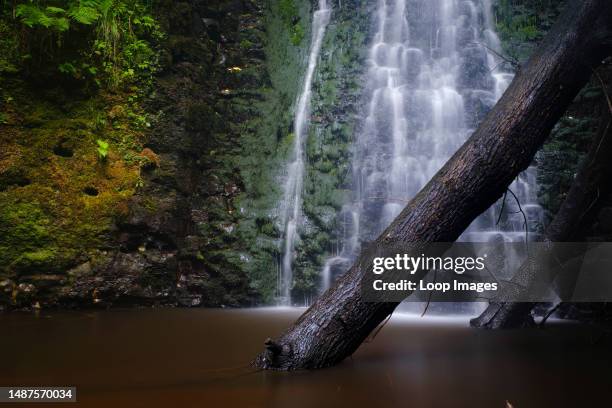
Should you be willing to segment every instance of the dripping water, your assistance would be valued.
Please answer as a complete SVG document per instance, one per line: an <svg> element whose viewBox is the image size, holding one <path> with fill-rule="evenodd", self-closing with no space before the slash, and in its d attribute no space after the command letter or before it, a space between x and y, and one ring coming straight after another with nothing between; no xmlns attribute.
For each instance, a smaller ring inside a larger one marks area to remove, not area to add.
<svg viewBox="0 0 612 408"><path fill-rule="evenodd" d="M302 90L297 101L293 125L294 131L294 144L291 158L287 166L281 206L283 233L283 242L279 281L280 304L291 305L291 290L293 278L293 263L295 256L295 248L298 237L302 210L302 192L305 169L304 144L307 137L310 115L310 104L313 79L326 29L332 12L326 0L319 0L318 9L313 13L312 28L312 35L309 55Z"/></svg>

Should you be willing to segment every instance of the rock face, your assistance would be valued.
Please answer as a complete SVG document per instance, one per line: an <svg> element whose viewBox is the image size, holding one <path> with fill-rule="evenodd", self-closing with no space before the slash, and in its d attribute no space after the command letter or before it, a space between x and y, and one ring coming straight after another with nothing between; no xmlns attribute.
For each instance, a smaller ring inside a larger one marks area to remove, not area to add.
<svg viewBox="0 0 612 408"><path fill-rule="evenodd" d="M106 268L104 282L119 280L119 298L126 296L141 297L155 302L174 303L184 306L242 305L254 300L245 272L228 262L216 263L211 254L211 241L216 239L231 240L231 230L222 228L235 222L233 201L241 190L239 173L229 166L219 171L220 162L214 157L215 151L227 152L239 147L239 137L230 130L224 121L241 122L225 101L234 95L224 95L223 91L244 92L251 77L238 84L230 67L246 64L237 54L242 36L255 37L261 26L262 10L253 2L194 2L162 2L157 12L168 36L162 54L165 58L157 83L156 95L149 101L149 110L155 114L152 129L144 146L159 155L158 165L143 171L144 187L133 197L128 216L119 224L117 234L119 250ZM258 75L262 61L255 58L253 72ZM206 231L205 226L213 226L214 231ZM244 30L247 25L254 28Z"/></svg>
<svg viewBox="0 0 612 408"><path fill-rule="evenodd" d="M122 305L241 306L272 300L275 287L279 234L274 225L275 184L276 172L287 154L286 141L291 135L291 111L303 67L303 55L309 44L299 33L308 30L310 3L254 0L157 1L154 13L165 35L158 48L160 68L152 85L153 91L144 101L149 129L141 133L137 155L139 166L124 170L128 189L106 204L104 215L115 214L94 228L87 226L93 238L78 245L79 236L63 230L61 219L38 210L30 195L10 202L0 212L3 221L0 259L7 260L0 271L0 307L17 308L67 306ZM13 133L3 133L0 161L0 193L8 189L11 193L42 180L45 174L25 172L10 163L29 153L27 143L32 134L28 129L42 127L56 119L56 113L50 110L45 116L29 114L23 145L12 147ZM64 136L49 138L57 169L80 157L81 123L75 123ZM97 201L107 197L106 191L118 188L94 183L78 187L78 193ZM105 101L104 108L110 122L129 116L124 105ZM44 244L56 230L71 239L69 247L50 250ZM33 249L27 253L3 251L15 242L27 242ZM81 204L79 200L57 203L68 214ZM67 252L61 264L56 262L58 251ZM22 266L17 271L13 266L16 258ZM96 217L95 207L89 211Z"/></svg>
<svg viewBox="0 0 612 408"><path fill-rule="evenodd" d="M275 297L280 240L277 215L282 164L288 159L292 138L293 107L301 82L309 43L312 2L248 0L192 0L176 2L166 0L156 3L153 13L165 36L157 41L159 69L150 87L152 92L140 100L136 111L126 95L67 95L71 89L80 89L75 82L63 87L34 88L14 55L15 66L0 63L0 80L7 90L1 100L16 100L15 107L0 105L0 262L0 308L72 306L77 307L124 305L237 306L272 302ZM349 124L356 111L361 57L358 51L368 30L367 0L351 0L339 3L332 29L327 37L313 100L313 122L308 149L310 163L305 200L308 227L299 250L302 273L297 277L295 291L306 296L316 295L320 264L326 252L332 252L337 210L342 200L352 129ZM111 141L108 161L100 164L94 147L99 136ZM11 34L9 14L0 24L1 34ZM9 41L0 43L4 55L14 52L16 46ZM54 78L58 74L50 68L44 78Z"/></svg>
<svg viewBox="0 0 612 408"><path fill-rule="evenodd" d="M279 80L274 76L285 76L294 80L299 77L302 46L291 44L289 28L284 25L280 14L274 12L275 2L268 8L260 1L217 1L162 2L156 12L168 35L162 54L164 58L155 96L148 103L156 118L144 146L158 155L158 163L143 172L144 187L131 200L129 214L118 224L117 237L119 249L93 279L102 279L102 284L91 284L86 280L80 292L95 290L98 302L123 302L176 304L182 306L230 306L251 305L261 301L274 286L273 251L255 251L254 247L271 221L257 210L259 195L270 201L275 191L260 191L273 184L273 170L281 159L278 136L288 133L289 118L286 114L294 98L294 85ZM273 228L268 228L271 241L278 235ZM262 264L269 268L263 272L256 267ZM261 208L270 211L270 205L266 202Z"/></svg>
<svg viewBox="0 0 612 408"><path fill-rule="evenodd" d="M132 276L134 284L120 286L132 294L120 295L115 302L126 296L156 302L193 306L246 305L273 301L276 288L276 268L280 251L280 234L277 215L282 164L289 156L292 137L292 108L301 83L308 43L312 5L307 2L294 2L294 7L287 7L287 2L269 2L265 7L259 2L202 1L174 4L159 14L168 16L168 36L167 61L151 106L157 117L146 145L159 156L159 164L143 174L145 185L133 199L128 217L120 224L118 233L120 249L112 263L108 265L106 281ZM358 111L364 45L369 29L369 1L353 0L336 9L326 37L314 85L311 128L306 151L309 165L304 194L305 226L299 246L294 294L305 299L316 295L319 286L321 265L327 254L333 252L338 213L345 198L354 117ZM296 39L297 23L305 30L304 40Z"/></svg>

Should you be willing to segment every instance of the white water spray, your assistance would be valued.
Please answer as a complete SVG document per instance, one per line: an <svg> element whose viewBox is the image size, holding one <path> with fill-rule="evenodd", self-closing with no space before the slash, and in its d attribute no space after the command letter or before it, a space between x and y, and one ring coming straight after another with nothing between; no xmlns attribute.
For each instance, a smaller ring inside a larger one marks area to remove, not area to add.
<svg viewBox="0 0 612 408"><path fill-rule="evenodd" d="M298 236L302 213L302 193L305 170L304 143L307 137L310 118L310 105L313 79L326 29L332 12L326 0L319 0L318 9L313 13L311 45L302 90L297 101L293 127L294 131L294 142L291 160L288 164L282 204L282 223L284 231L283 242L283 249L279 280L280 303L286 305L291 304L291 290L293 279L293 261L295 257L295 247Z"/></svg>
<svg viewBox="0 0 612 408"><path fill-rule="evenodd" d="M353 163L354 202L345 206L340 216L349 227L340 252L326 262L322 274L322 289L326 290L336 276L343 272L360 251L360 242L373 240L383 231L407 203L435 174L475 129L488 110L492 108L512 80L512 74L507 71L501 58L500 42L493 28L491 6L489 0L378 0L375 33L369 52L367 83L365 90L365 119L357 138ZM473 242L514 241L525 239L524 219L511 195L506 198L504 216L499 218L500 204L495 205L475 221L460 239ZM536 198L535 167L520 175L510 187L520 202L530 225L541 222L542 212Z"/></svg>

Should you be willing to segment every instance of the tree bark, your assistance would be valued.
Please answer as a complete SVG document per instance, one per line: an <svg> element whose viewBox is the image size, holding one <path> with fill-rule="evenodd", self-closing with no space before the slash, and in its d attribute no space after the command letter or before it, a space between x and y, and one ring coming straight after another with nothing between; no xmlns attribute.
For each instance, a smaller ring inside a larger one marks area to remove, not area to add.
<svg viewBox="0 0 612 408"><path fill-rule="evenodd" d="M606 103L605 110L600 121L598 133L592 142L588 152L581 165L568 194L561 207L547 228L544 235L544 242L550 242L551 253L554 248L554 242L570 242L582 239L582 230L587 226L591 225L599 209L597 203L610 192L610 183L607 182L612 175L612 135L612 112ZM506 302L499 298L497 302L491 302L482 314L470 322L472 327L488 329L505 329L527 327L534 324L531 312L536 303L528 302ZM528 279L533 278L529 272L529 266L526 262L519 269L512 280L525 286L529 285ZM573 254L567 254L568 258Z"/></svg>
<svg viewBox="0 0 612 408"><path fill-rule="evenodd" d="M607 0L576 0L567 5L566 11L535 53L520 72L496 106L490 112L476 131L421 191L414 198L372 245L383 247L390 244L412 243L451 242L456 240L475 218L495 202L519 173L528 167L537 151L555 124L579 91L588 81L593 67L597 66L610 51L612 27L612 4ZM366 302L362 295L360 285L370 265L368 251L363 251L356 263L296 321L292 327L267 347L253 363L263 369L287 370L319 368L336 364L354 352L373 329L377 327L396 307L398 303Z"/></svg>

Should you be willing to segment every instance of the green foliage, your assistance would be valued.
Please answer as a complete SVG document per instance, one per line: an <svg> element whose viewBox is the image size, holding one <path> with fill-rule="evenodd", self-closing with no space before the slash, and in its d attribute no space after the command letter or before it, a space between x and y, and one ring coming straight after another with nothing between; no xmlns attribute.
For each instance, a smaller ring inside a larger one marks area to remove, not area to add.
<svg viewBox="0 0 612 408"><path fill-rule="evenodd" d="M564 1L552 0L498 0L494 7L495 19L497 23L496 28L504 46L504 51L513 59L521 62L527 59L536 43L543 38L544 34L556 20Z"/></svg>
<svg viewBox="0 0 612 408"><path fill-rule="evenodd" d="M112 89L140 81L150 83L152 75L157 68L157 53L153 45L163 37L160 27L150 13L149 7L142 1L114 0L68 0L56 1L46 0L34 1L30 0L16 5L14 14L18 21L30 30L21 38L26 48L40 44L48 49L35 50L39 57L46 56L55 59L62 58L62 49L78 48L78 55L67 61L61 61L57 64L60 72L81 80L89 80L101 87L105 81ZM45 41L50 37L55 38L55 42ZM86 47L83 46L83 35L86 39ZM88 63L77 63L77 59ZM57 48L53 49L52 44L56 44Z"/></svg>
<svg viewBox="0 0 612 408"><path fill-rule="evenodd" d="M99 139L96 141L98 148L97 146L98 157L102 160L106 160L108 156L109 150L109 143L103 140Z"/></svg>
<svg viewBox="0 0 612 408"><path fill-rule="evenodd" d="M246 50L248 50L254 46L253 42L247 39L243 39L240 43L240 45L241 49Z"/></svg>
<svg viewBox="0 0 612 408"><path fill-rule="evenodd" d="M302 26L298 23L292 27L291 36L291 40L292 44L296 46L300 45L304 37L304 30Z"/></svg>
<svg viewBox="0 0 612 408"><path fill-rule="evenodd" d="M45 6L45 1L30 1L26 3L18 4L15 9L15 15L20 19L22 23L31 28L39 26L48 29L55 30L61 32L69 30L71 21L84 25L91 25L97 22L113 6L114 0L75 0L63 1L65 7Z"/></svg>
<svg viewBox="0 0 612 408"><path fill-rule="evenodd" d="M4 21L0 20L0 75L4 73L15 73L18 71L17 64L20 56L18 50L18 40L12 28ZM1 83L0 84L0 88L2 88Z"/></svg>
<svg viewBox="0 0 612 408"><path fill-rule="evenodd" d="M294 0L279 0L279 11L283 21L286 26L290 32L290 37L291 43L295 46L299 46L304 38L304 30L303 26L299 23L299 11L297 6Z"/></svg>
<svg viewBox="0 0 612 408"><path fill-rule="evenodd" d="M538 164L538 170L539 200L550 213L554 214L558 211L574 181L577 169L597 131L598 121L588 109L592 102L588 100L580 100L572 105L568 114L560 119L551 133L550 138L540 151L537 158ZM585 93L586 88L580 94Z"/></svg>
<svg viewBox="0 0 612 408"><path fill-rule="evenodd" d="M17 5L15 15L20 19L22 23L31 28L39 26L51 30L59 32L67 31L70 27L70 23L65 10L57 7L50 7L42 8L35 4L31 3Z"/></svg>
<svg viewBox="0 0 612 408"><path fill-rule="evenodd" d="M281 16L285 22L290 22L294 17L298 15L298 9L295 3L295 0L279 0L279 10Z"/></svg>

